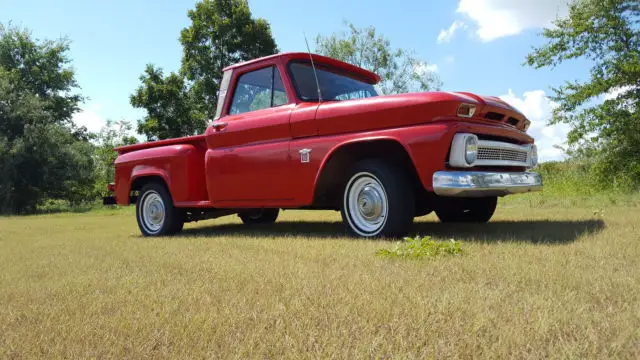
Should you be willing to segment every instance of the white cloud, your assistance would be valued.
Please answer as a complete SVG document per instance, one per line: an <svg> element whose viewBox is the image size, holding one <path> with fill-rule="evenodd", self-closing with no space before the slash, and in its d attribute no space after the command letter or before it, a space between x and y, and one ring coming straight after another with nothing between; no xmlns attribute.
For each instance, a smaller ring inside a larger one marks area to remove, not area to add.
<svg viewBox="0 0 640 360"><path fill-rule="evenodd" d="M425 70L429 72L437 72L438 70L438 66L435 64L430 64L426 66Z"/></svg>
<svg viewBox="0 0 640 360"><path fill-rule="evenodd" d="M420 62L414 66L414 72L420 75L424 75L430 72L437 72L439 67L435 64L429 64L422 62Z"/></svg>
<svg viewBox="0 0 640 360"><path fill-rule="evenodd" d="M467 25L463 22L458 20L455 20L448 29L442 29L439 34L437 38L437 43L450 42L455 32L459 29L467 29Z"/></svg>
<svg viewBox="0 0 640 360"><path fill-rule="evenodd" d="M538 150L540 161L560 160L564 158L564 154L561 150L554 147L554 145L564 146L569 130L569 125L565 124L547 125L548 121L551 117L552 110L559 105L547 98L544 90L536 90L524 92L522 98L515 95L510 88L508 93L499 97L503 100L519 110L532 122L528 132L535 140Z"/></svg>
<svg viewBox="0 0 640 360"><path fill-rule="evenodd" d="M604 100L610 100L614 99L630 90L632 90L633 87L629 85L630 86L624 86L615 88L604 94Z"/></svg>
<svg viewBox="0 0 640 360"><path fill-rule="evenodd" d="M477 26L476 33L482 41L489 41L506 36L516 35L527 29L538 28L552 26L552 21L559 17L565 17L568 13L567 0L460 0L457 11L473 21ZM449 29L455 31L454 25L460 21L456 19ZM446 37L447 33L444 29L439 35Z"/></svg>
<svg viewBox="0 0 640 360"><path fill-rule="evenodd" d="M73 115L72 119L75 124L79 126L86 126L89 132L99 132L102 126L106 125L106 121L99 113L101 106L98 104L91 104L83 109L79 112Z"/></svg>

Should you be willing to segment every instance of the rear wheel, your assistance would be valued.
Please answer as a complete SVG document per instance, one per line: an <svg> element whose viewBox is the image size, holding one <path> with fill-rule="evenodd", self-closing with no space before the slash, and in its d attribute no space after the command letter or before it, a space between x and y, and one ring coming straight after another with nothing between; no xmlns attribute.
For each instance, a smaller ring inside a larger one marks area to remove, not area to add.
<svg viewBox="0 0 640 360"><path fill-rule="evenodd" d="M344 190L341 211L343 221L353 234L364 237L398 237L406 235L412 224L415 212L415 204L413 187L403 170L379 160L373 159L359 162L354 168L349 177Z"/></svg>
<svg viewBox="0 0 640 360"><path fill-rule="evenodd" d="M478 223L488 222L494 214L497 204L497 197L487 197L483 198L453 198L442 201L435 210L437 217L443 222L480 222Z"/></svg>
<svg viewBox="0 0 640 360"><path fill-rule="evenodd" d="M152 182L143 186L136 204L136 216L139 228L144 236L157 236L170 235L181 231L184 223L184 218L181 210L174 207L170 194L164 185L157 182Z"/></svg>
<svg viewBox="0 0 640 360"><path fill-rule="evenodd" d="M243 223L248 224L266 224L275 222L279 214L279 209L254 209L256 210L244 211L239 213L238 215L241 219Z"/></svg>

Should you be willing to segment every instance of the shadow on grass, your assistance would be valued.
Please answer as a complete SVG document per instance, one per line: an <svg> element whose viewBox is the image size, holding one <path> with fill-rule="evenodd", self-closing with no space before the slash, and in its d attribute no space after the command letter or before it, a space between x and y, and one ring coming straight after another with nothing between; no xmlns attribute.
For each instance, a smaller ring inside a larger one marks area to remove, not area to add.
<svg viewBox="0 0 640 360"><path fill-rule="evenodd" d="M110 212L119 211L126 209L128 207L110 206L105 206L101 204L99 205L82 205L70 207L55 207L39 208L32 212L9 214L11 213L4 214L0 214L0 217L24 217L45 215L68 214L83 214L93 212L99 212L106 211Z"/></svg>
<svg viewBox="0 0 640 360"><path fill-rule="evenodd" d="M39 209L32 213L27 215L47 215L52 214L69 213L78 214L87 213L95 210L97 208L91 205L81 206L67 207L55 208Z"/></svg>
<svg viewBox="0 0 640 360"><path fill-rule="evenodd" d="M600 232L606 226L601 219L577 221L557 221L551 220L529 221L495 221L484 224L447 224L436 222L415 222L409 235L414 236L419 235L447 239L451 238L461 241L496 242L565 243L574 242L579 236ZM341 222L323 222L311 221L291 222L283 221L267 225L226 224L214 226L186 229L178 236L241 236L256 237L293 236L318 237L325 238L351 237Z"/></svg>
<svg viewBox="0 0 640 360"><path fill-rule="evenodd" d="M95 207L89 206L84 207L82 206L75 207L69 207L37 209L33 211L28 212L16 213L1 213L0 217L24 217L45 215L66 214L64 213L78 214L82 214L90 212L95 210Z"/></svg>

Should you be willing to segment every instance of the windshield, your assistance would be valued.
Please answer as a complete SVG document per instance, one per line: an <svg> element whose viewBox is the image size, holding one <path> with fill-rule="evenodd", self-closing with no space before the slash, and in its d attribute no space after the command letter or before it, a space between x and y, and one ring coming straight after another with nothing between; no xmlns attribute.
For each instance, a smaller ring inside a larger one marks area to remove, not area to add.
<svg viewBox="0 0 640 360"><path fill-rule="evenodd" d="M324 69L319 68L316 63L316 70L323 100L336 101L366 98L378 95L373 85L349 76L343 75ZM298 96L301 100L308 101L318 101L318 94L315 77L313 73L313 69L310 63L305 63L295 62L290 64L290 70L295 88Z"/></svg>

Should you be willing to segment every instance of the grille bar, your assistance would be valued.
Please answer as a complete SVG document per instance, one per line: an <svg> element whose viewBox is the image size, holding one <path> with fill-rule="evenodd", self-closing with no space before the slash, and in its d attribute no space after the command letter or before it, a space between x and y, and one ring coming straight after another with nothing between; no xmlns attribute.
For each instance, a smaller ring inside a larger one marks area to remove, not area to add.
<svg viewBox="0 0 640 360"><path fill-rule="evenodd" d="M478 144L478 151L476 165L481 166L520 166L524 167L529 166L529 157L530 147L526 145L519 145L505 142L484 140L480 140Z"/></svg>
<svg viewBox="0 0 640 360"><path fill-rule="evenodd" d="M484 148L478 148L478 160L507 160L512 161L527 162L527 152L523 152L515 150L506 149Z"/></svg>

